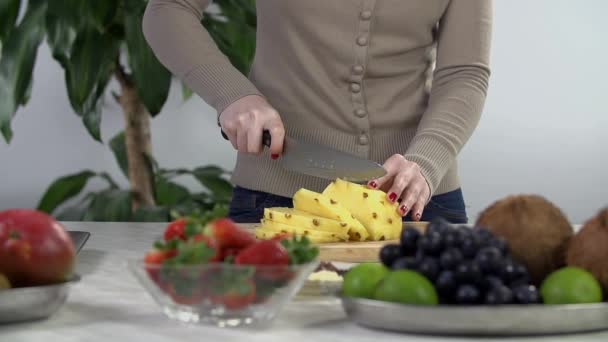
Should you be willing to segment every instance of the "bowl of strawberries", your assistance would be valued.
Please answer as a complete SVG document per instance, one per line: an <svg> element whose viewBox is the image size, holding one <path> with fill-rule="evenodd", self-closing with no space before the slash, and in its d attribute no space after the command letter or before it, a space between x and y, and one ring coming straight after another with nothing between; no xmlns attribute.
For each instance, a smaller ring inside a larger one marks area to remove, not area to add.
<svg viewBox="0 0 608 342"><path fill-rule="evenodd" d="M318 249L305 237L300 238L282 235L266 240L257 240L249 230L240 227L228 218L207 219L192 216L178 218L168 224L163 235L146 254L143 258L129 261L128 268L160 307L165 315L180 322L213 324L222 327L253 325L261 326L270 324L304 285L308 277L318 266Z"/></svg>

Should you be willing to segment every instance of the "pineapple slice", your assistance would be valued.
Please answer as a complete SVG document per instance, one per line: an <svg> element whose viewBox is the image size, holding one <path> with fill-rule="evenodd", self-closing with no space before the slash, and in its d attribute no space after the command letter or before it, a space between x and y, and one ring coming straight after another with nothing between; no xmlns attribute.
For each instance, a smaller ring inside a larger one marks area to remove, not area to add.
<svg viewBox="0 0 608 342"><path fill-rule="evenodd" d="M386 198L386 193L380 190L369 189L365 186L338 179L328 186L323 192L323 194L335 199L343 204L354 216L358 220L364 225L370 235L370 239L376 241L397 239L402 229L402 220L397 211L397 203L391 204Z"/></svg>
<svg viewBox="0 0 608 342"><path fill-rule="evenodd" d="M293 204L295 209L330 219L334 219L347 224L348 228L348 234L351 240L360 241L366 240L369 236L368 232L362 224L341 204L337 200L316 192L305 189L300 189L295 194L293 198Z"/></svg>
<svg viewBox="0 0 608 342"><path fill-rule="evenodd" d="M288 233L298 236L306 236L312 243L324 243L344 241L344 240L334 233L330 232L311 230L302 227L289 225L269 220L263 219L261 221L261 226L255 229L255 234L258 239L269 239L274 238L277 234Z"/></svg>
<svg viewBox="0 0 608 342"><path fill-rule="evenodd" d="M321 217L291 208L276 207L274 208L264 208L264 218L275 222L282 223L292 226L296 226L316 231L321 231L330 232L335 234L344 240L348 240L348 227L347 223L342 222L332 219Z"/></svg>

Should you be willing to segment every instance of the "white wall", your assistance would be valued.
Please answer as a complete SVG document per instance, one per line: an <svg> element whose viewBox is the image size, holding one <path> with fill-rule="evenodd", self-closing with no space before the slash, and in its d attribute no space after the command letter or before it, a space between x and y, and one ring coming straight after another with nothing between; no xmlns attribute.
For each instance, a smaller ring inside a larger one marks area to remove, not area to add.
<svg viewBox="0 0 608 342"><path fill-rule="evenodd" d="M495 17L491 88L480 125L461 155L461 176L471 219L482 209L496 199L511 193L538 193L544 195L562 208L573 222L581 222L608 203L608 136L605 132L608 127L608 86L608 46L605 42L608 26L604 18L608 10L608 2L601 0L570 1L566 0L495 0ZM63 83L63 72L43 46L34 73L35 82L32 99L26 108L21 109L13 123L15 137L10 146L0 141L0 209L11 207L33 207L48 184L58 176L85 168L108 171L125 184L109 150L88 137L77 116L71 111ZM232 169L235 156L229 144L221 139L214 124L214 112L197 97L182 104L181 89L177 83L164 110L153 122L153 148L158 161L165 167L188 167L212 163ZM102 128L103 138L107 141L123 124L118 106L108 97Z"/></svg>

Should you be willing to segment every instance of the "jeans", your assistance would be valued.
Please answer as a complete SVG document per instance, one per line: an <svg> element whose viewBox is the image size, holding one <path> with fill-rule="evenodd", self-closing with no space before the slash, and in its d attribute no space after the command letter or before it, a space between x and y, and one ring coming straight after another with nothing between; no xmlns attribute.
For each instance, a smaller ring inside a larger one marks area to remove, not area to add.
<svg viewBox="0 0 608 342"><path fill-rule="evenodd" d="M263 192L246 189L237 186L234 190L228 216L237 223L259 223L263 216L264 208L273 207L292 207L292 199ZM450 222L456 224L463 224L468 222L462 190L458 189L449 192L433 196L425 208L420 221L430 221L437 217L441 217ZM410 213L403 218L403 221L411 221Z"/></svg>

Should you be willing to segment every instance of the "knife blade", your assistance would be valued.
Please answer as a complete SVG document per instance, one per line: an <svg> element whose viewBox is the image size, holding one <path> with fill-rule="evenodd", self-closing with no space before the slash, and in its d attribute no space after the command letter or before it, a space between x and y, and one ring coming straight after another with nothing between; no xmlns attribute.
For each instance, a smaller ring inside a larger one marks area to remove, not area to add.
<svg viewBox="0 0 608 342"><path fill-rule="evenodd" d="M334 180L338 178L352 182L361 183L384 176L387 172L381 165L373 161L366 159L322 145L304 142L289 137L285 137L282 157L279 161L283 167L287 170L325 179ZM264 130L262 142L264 146L269 147L271 143L271 136L269 130ZM222 135L227 141L228 138L222 129Z"/></svg>

